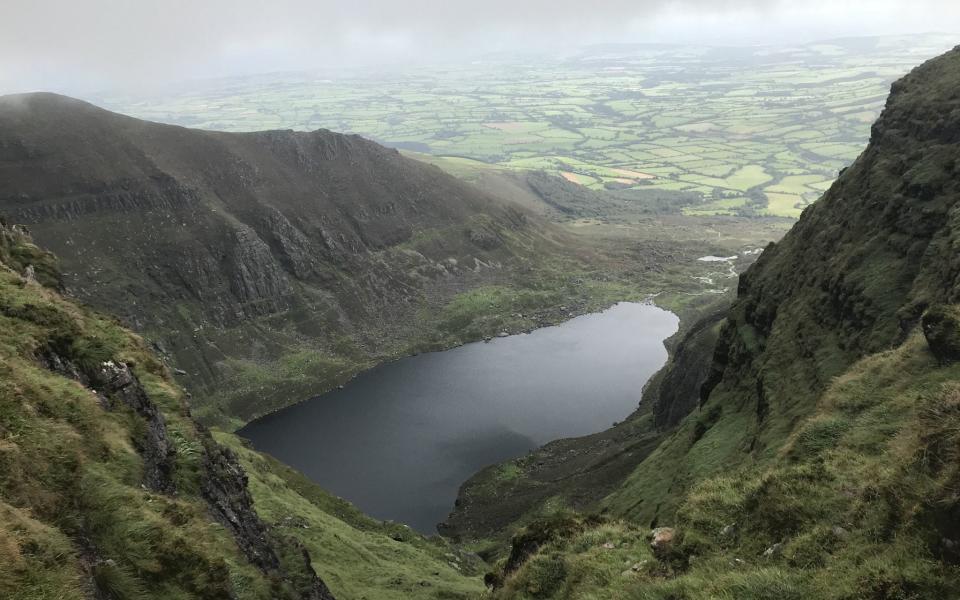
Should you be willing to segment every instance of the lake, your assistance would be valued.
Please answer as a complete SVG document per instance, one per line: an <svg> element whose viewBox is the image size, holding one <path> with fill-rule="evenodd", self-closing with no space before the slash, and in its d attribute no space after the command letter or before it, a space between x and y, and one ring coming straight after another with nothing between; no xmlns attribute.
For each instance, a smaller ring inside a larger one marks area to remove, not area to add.
<svg viewBox="0 0 960 600"><path fill-rule="evenodd" d="M329 491L348 500L373 517L402 522L429 535L451 510L460 485L482 467L521 455L554 439L595 433L624 418L636 408L644 384L668 359L663 340L677 331L678 317L651 304L621 303L601 313L583 315L556 326L387 363L360 374L344 387L259 419L238 432L256 447L299 470Z"/></svg>

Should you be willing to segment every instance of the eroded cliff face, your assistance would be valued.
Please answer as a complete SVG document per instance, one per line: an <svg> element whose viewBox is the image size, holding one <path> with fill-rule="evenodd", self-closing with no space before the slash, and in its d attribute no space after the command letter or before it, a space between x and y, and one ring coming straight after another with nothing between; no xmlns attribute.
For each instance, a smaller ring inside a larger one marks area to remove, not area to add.
<svg viewBox="0 0 960 600"><path fill-rule="evenodd" d="M248 486L248 479L235 454L227 448L218 444L204 431L202 467L201 494L207 503L214 518L232 534L243 556L267 575L284 581L304 600L335 600L327 585L316 575L309 553L296 538L287 538L269 528L256 512Z"/></svg>
<svg viewBox="0 0 960 600"><path fill-rule="evenodd" d="M438 306L472 286L508 281L540 247L558 248L528 225L528 214L498 202L465 183L362 138L321 131L306 133L284 131L238 134L198 131L146 122L110 113L85 103L46 93L0 98L0 214L30 227L39 243L61 257L66 289L82 300L119 317L154 339L197 393L197 406L245 420L306 396L309 392L276 393L270 388L255 400L256 365L279 370L297 362L289 357L303 351L330 359L287 377L315 393L333 385L355 369L421 343L423 311ZM223 390L243 378L251 381L246 398L233 404ZM216 407L205 404L214 395L225 403Z"/></svg>
<svg viewBox="0 0 960 600"><path fill-rule="evenodd" d="M653 423L658 430L665 431L675 427L689 414L698 407L701 387L711 372L711 361L722 323L728 309L728 301L721 301L718 306L712 307L685 331L674 346L670 362L650 380L644 390L642 402L652 404Z"/></svg>

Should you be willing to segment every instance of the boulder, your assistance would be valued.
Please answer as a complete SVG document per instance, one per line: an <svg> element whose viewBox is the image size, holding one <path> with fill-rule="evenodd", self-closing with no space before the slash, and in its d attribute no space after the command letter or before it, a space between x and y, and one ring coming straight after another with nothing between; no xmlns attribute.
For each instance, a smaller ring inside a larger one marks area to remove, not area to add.
<svg viewBox="0 0 960 600"><path fill-rule="evenodd" d="M840 526L834 526L831 530L834 536L841 539L846 539L849 535L849 531L844 528Z"/></svg>
<svg viewBox="0 0 960 600"><path fill-rule="evenodd" d="M652 530L650 534L650 546L654 554L658 558L665 558L670 554L676 534L675 529L670 527L659 527Z"/></svg>
<svg viewBox="0 0 960 600"><path fill-rule="evenodd" d="M960 359L960 310L955 306L938 304L929 308L922 318L921 326L931 351L941 363L952 362Z"/></svg>
<svg viewBox="0 0 960 600"><path fill-rule="evenodd" d="M767 558L774 558L780 556L782 553L783 547L783 543L776 543L764 550L763 556Z"/></svg>

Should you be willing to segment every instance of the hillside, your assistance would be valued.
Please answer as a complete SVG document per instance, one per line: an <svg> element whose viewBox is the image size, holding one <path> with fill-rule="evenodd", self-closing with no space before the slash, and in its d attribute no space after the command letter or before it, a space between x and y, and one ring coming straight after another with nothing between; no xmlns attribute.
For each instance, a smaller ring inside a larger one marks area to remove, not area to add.
<svg viewBox="0 0 960 600"><path fill-rule="evenodd" d="M740 280L737 300L729 312L714 354L711 375L701 391L703 413L715 406L728 413L709 429L684 462L693 462L708 454L711 468L719 469L747 458L773 457L800 419L809 415L828 386L860 358L895 347L908 338L930 306L957 301L956 227L953 213L960 196L955 168L960 155L960 95L960 51L955 50L920 67L894 85L885 110L873 129L871 141L866 150L814 207L810 208L781 242L770 246ZM636 515L653 520L658 515L654 506L632 509ZM671 474L679 484L690 474L684 469Z"/></svg>
<svg viewBox="0 0 960 600"><path fill-rule="evenodd" d="M727 313L700 398L699 409L681 421L616 490L597 505L599 516L581 517L555 510L553 517L532 523L514 537L511 554L490 577L502 598L943 598L960 596L960 494L960 412L957 387L960 326L957 249L960 200L960 52L959 48L926 63L895 84L866 150L778 244L771 244L740 280L736 301Z"/></svg>
<svg viewBox="0 0 960 600"><path fill-rule="evenodd" d="M562 235L543 224L532 227L525 213L433 168L363 139L325 131L228 134L155 124L111 113L82 102L50 94L0 97L0 214L30 227L39 244L61 257L66 289L75 297L119 318L149 337L178 370L178 378L198 395L194 404L200 417L225 424L223 413L239 423L337 385L361 369L388 358L498 332L505 326L502 317L474 323L472 314L445 329L423 312L439 310L463 291L512 282L521 271L535 284L541 281L528 273L531 257L550 256L560 247L551 237Z"/></svg>
<svg viewBox="0 0 960 600"><path fill-rule="evenodd" d="M248 588L252 597L332 598L296 542L269 531L252 508L250 495L234 455L216 444L207 432L193 424L183 398L141 342L109 321L63 301L49 285L58 283L53 258L32 245L22 232L0 223L0 322L5 333L0 344L0 496L0 596L21 598L82 597L137 597L149 591L156 597L230 597L236 585Z"/></svg>
<svg viewBox="0 0 960 600"><path fill-rule="evenodd" d="M58 293L59 275L54 257L33 244L22 228L0 223L0 411L0 597L13 599L88 598L108 599L237 598L359 599L466 598L482 589L475 559L437 540L426 540L404 527L373 521L273 460L245 448L235 436L218 432L216 440L191 418L183 391L141 339L110 320L63 299Z"/></svg>

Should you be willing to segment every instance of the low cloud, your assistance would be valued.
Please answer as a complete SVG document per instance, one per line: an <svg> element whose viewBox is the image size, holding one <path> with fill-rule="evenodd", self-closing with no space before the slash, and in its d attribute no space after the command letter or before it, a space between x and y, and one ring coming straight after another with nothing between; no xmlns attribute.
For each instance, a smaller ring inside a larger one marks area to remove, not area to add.
<svg viewBox="0 0 960 600"><path fill-rule="evenodd" d="M750 0L598 0L592 3L567 0L352 0L274 0L270 2L239 0L4 0L0 9L0 92L42 88L64 90L136 85L229 74L366 64L448 60L495 51L553 50L586 43L635 41L740 44L798 41L834 36L960 30L960 7L948 0L847 0L797 2Z"/></svg>

